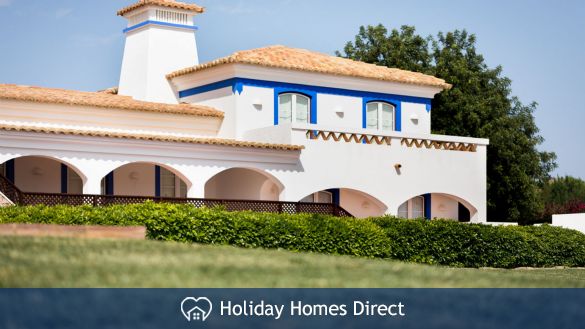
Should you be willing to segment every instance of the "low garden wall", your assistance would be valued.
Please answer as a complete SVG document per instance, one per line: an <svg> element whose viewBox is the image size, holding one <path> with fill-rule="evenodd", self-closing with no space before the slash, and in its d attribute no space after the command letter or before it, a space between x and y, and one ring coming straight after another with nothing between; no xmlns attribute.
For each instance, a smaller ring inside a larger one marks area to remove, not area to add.
<svg viewBox="0 0 585 329"><path fill-rule="evenodd" d="M585 213L580 213L576 214L572 214L552 215L552 225L555 226L571 229L579 231L585 234Z"/></svg>

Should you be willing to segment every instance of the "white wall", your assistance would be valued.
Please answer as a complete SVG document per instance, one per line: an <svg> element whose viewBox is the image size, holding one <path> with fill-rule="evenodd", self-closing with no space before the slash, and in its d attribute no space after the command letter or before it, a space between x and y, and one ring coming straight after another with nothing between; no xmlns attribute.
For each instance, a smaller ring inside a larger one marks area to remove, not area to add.
<svg viewBox="0 0 585 329"><path fill-rule="evenodd" d="M224 112L224 117L222 121L221 126L217 134L218 137L227 138L232 138L236 137L236 95L233 94L231 86L212 91L191 96L182 99L184 102L209 106Z"/></svg>
<svg viewBox="0 0 585 329"><path fill-rule="evenodd" d="M317 94L317 121L319 125L323 125L342 128L348 128L357 129L362 128L363 120L362 109L363 105L362 98L336 95L322 94Z"/></svg>
<svg viewBox="0 0 585 329"><path fill-rule="evenodd" d="M155 102L170 103L178 103L175 92L165 76L171 72L198 64L198 58L194 31L154 25L147 26L127 33L119 85L119 94L131 96L136 99Z"/></svg>
<svg viewBox="0 0 585 329"><path fill-rule="evenodd" d="M401 115L402 119L401 124L401 131L411 133L431 134L431 116L430 112L427 112L425 104L402 102L401 105Z"/></svg>
<svg viewBox="0 0 585 329"><path fill-rule="evenodd" d="M24 157L15 159L14 169L15 171L15 183L17 187L26 192L59 193L61 193L61 163L53 159L37 157Z"/></svg>
<svg viewBox="0 0 585 329"><path fill-rule="evenodd" d="M585 234L585 213L580 213L576 214L572 214L552 215L552 225L576 230L581 232Z"/></svg>
<svg viewBox="0 0 585 329"><path fill-rule="evenodd" d="M269 127L274 125L274 90L271 88L265 88L248 86L244 86L243 92L240 94L236 94L237 103L235 111L236 115L236 137L241 138L247 131L258 128L265 127Z"/></svg>
<svg viewBox="0 0 585 329"><path fill-rule="evenodd" d="M139 163L134 163L132 164L126 165L114 170L114 195L147 196L155 196L155 166L151 164Z"/></svg>

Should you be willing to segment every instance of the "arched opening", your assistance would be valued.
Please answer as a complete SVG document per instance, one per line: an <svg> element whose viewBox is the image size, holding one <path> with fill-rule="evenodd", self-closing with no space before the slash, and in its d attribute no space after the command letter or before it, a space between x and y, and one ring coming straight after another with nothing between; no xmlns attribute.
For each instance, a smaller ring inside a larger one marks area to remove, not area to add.
<svg viewBox="0 0 585 329"><path fill-rule="evenodd" d="M42 156L23 156L3 162L0 166L0 173L10 181L14 183L19 189L25 192L38 193L53 193L76 194L82 194L83 190L84 176L74 167L58 159Z"/></svg>
<svg viewBox="0 0 585 329"><path fill-rule="evenodd" d="M301 202L332 203L337 204L354 216L358 218L363 218L381 216L385 214L387 210L387 206L385 204L374 197L368 194L358 190L346 188L332 188L311 193L299 200Z"/></svg>
<svg viewBox="0 0 585 329"><path fill-rule="evenodd" d="M477 209L468 202L461 198L445 193L430 193L422 195L416 196L407 200L400 205L397 212L397 216L410 219L415 218L440 219L445 219L463 222L469 222L473 217L477 215Z"/></svg>
<svg viewBox="0 0 585 329"><path fill-rule="evenodd" d="M207 181L205 185L205 198L214 199L245 200L255 200L278 201L283 190L284 186L273 176L263 171L254 169L244 168L230 168L217 174Z"/></svg>
<svg viewBox="0 0 585 329"><path fill-rule="evenodd" d="M188 182L182 175L171 168L158 164L142 162L136 162L127 164L117 168L101 179L101 194L106 195L140 196L155 197L180 198L186 198L189 186Z"/></svg>

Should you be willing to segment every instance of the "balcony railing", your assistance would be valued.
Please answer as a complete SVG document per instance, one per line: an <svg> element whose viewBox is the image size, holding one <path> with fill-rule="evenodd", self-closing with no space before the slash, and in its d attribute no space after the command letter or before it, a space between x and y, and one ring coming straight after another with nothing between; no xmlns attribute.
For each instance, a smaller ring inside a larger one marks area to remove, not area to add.
<svg viewBox="0 0 585 329"><path fill-rule="evenodd" d="M31 205L72 205L76 206L80 205L103 206L123 204L136 204L148 201L165 203L188 204L198 207L214 207L218 206L230 211L248 211L295 214L296 213L308 213L330 215L341 217L353 217L350 213L338 205L329 203L315 203L249 200L208 199L198 198L176 198L133 196L103 195L76 194L42 193L24 192L19 190L15 185L2 175L0 175L0 191L15 204L24 206Z"/></svg>
<svg viewBox="0 0 585 329"><path fill-rule="evenodd" d="M354 130L342 131L319 127L303 126L293 126L292 130L298 133L304 133L307 140L318 140L342 143L367 144L390 146L395 142L401 146L411 148L422 148L440 150L471 152L476 152L479 145L486 145L490 142L485 139L454 136L450 136L427 134L415 134L400 132L379 132L368 130Z"/></svg>

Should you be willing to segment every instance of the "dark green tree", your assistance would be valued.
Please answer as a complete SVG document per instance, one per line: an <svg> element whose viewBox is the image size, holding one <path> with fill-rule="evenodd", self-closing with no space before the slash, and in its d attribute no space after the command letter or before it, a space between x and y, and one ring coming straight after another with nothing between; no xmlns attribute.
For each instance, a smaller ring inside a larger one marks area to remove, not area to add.
<svg viewBox="0 0 585 329"><path fill-rule="evenodd" d="M434 75L453 85L452 89L441 92L432 100L432 133L489 138L487 170L488 182L488 219L493 220L507 220L528 223L538 216L543 207L538 190L550 177L550 173L555 167L555 153L541 152L537 148L543 141L534 120L533 114L536 109L536 103L525 105L511 95L511 81L502 75L502 67L488 68L482 55L477 53L475 35L459 30L425 38L417 34L413 26L402 26L400 30L393 29L390 33L383 25L361 27L354 41L346 44L343 53L337 52L342 57Z"/></svg>

